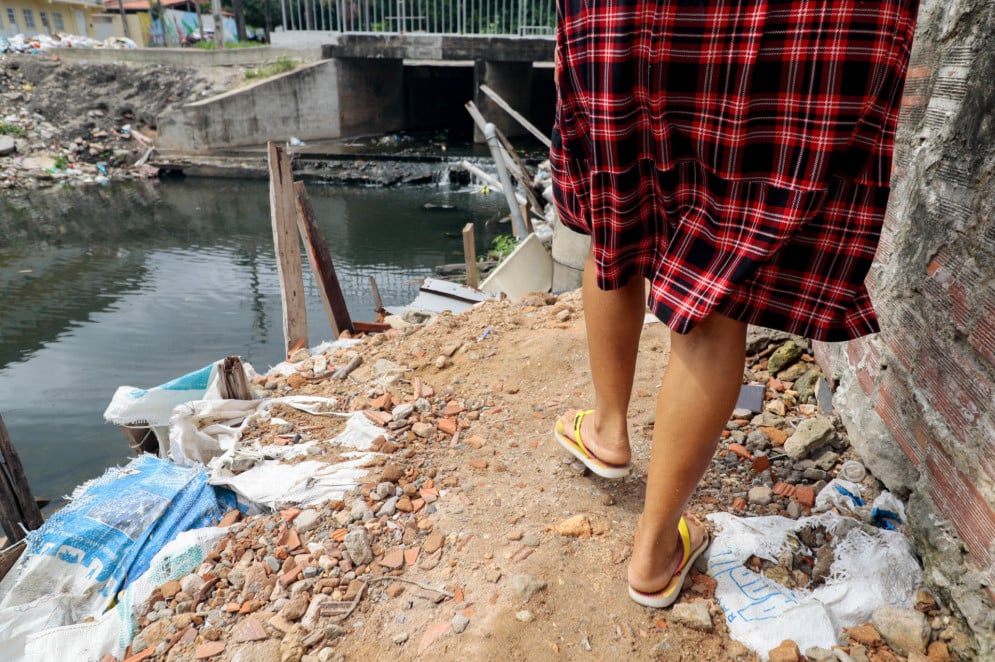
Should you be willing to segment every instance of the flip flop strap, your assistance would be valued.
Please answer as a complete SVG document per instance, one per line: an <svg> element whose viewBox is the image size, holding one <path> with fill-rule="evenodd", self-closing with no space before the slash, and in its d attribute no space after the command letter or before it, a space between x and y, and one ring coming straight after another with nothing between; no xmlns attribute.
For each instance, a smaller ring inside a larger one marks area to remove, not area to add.
<svg viewBox="0 0 995 662"><path fill-rule="evenodd" d="M683 553L682 560L675 573L676 574L681 572L688 561L691 553L691 543L690 532L684 517L682 516L679 521L679 532L683 547Z"/></svg>
<svg viewBox="0 0 995 662"><path fill-rule="evenodd" d="M594 412L594 410L586 410L584 411L580 411L575 415L573 428L574 435L574 439L578 448L590 459L596 459L586 448L581 440L580 431L584 417Z"/></svg>

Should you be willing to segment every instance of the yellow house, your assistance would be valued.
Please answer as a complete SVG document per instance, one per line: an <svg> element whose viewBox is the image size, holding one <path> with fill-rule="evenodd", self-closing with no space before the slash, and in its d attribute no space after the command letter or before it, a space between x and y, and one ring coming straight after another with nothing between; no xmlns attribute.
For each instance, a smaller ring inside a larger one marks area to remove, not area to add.
<svg viewBox="0 0 995 662"><path fill-rule="evenodd" d="M104 12L104 4L102 0L0 0L0 36L12 36L19 33L29 36L44 34L66 33L75 35L96 37L94 16Z"/></svg>

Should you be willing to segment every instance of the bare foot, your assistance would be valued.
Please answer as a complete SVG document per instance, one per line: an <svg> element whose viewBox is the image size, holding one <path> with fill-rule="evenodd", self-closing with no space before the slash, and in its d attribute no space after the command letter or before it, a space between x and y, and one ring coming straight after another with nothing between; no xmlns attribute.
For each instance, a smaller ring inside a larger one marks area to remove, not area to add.
<svg viewBox="0 0 995 662"><path fill-rule="evenodd" d="M582 418L580 436L584 447L597 458L607 464L622 466L630 462L631 458L631 452L626 430L624 437L617 434L613 438L599 427L597 411ZM564 414L561 418L566 436L576 442L573 434L574 422L575 417L579 410L572 410Z"/></svg>
<svg viewBox="0 0 995 662"><path fill-rule="evenodd" d="M636 533L633 552L628 569L628 583L634 589L642 593L654 593L665 589L679 571L684 554L683 545L678 530L674 530L670 535L657 537L655 540L642 533L645 529L641 520ZM700 547L708 534L701 521L686 513L684 517L689 530L692 552Z"/></svg>

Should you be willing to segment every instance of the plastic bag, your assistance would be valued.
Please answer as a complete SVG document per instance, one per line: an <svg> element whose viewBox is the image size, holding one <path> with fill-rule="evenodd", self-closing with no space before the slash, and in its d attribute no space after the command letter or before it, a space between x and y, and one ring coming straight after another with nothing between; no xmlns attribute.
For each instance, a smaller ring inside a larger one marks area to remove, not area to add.
<svg viewBox="0 0 995 662"><path fill-rule="evenodd" d="M759 653L762 658L785 639L793 639L802 651L812 646L831 648L844 628L867 622L874 610L882 606L909 607L922 580L922 572L910 542L900 533L863 526L853 518L844 517L832 511L819 515L793 520L781 517L738 518L728 513L715 513L707 517L720 528L707 554L708 572L717 580L716 597L725 612L731 636ZM825 584L813 590L788 588L744 566L751 554L774 562L786 546L799 544L796 533L804 528L822 525L833 535L834 561Z"/></svg>

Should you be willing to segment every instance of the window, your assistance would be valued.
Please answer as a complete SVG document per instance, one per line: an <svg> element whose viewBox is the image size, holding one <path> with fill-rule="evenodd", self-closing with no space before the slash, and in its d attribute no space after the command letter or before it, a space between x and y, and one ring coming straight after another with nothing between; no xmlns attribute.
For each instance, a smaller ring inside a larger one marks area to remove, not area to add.
<svg viewBox="0 0 995 662"><path fill-rule="evenodd" d="M7 18L11 29L17 30L18 26L16 12L14 8L7 8Z"/></svg>
<svg viewBox="0 0 995 662"><path fill-rule="evenodd" d="M35 21L33 11L30 9L23 9L23 13L25 22L25 29L35 29Z"/></svg>
<svg viewBox="0 0 995 662"><path fill-rule="evenodd" d="M42 25L45 29L50 31L50 26L48 16L46 11L39 11L40 21Z"/></svg>
<svg viewBox="0 0 995 662"><path fill-rule="evenodd" d="M56 31L61 32L65 32L65 26L63 18L61 12L53 12L53 16L54 24Z"/></svg>

